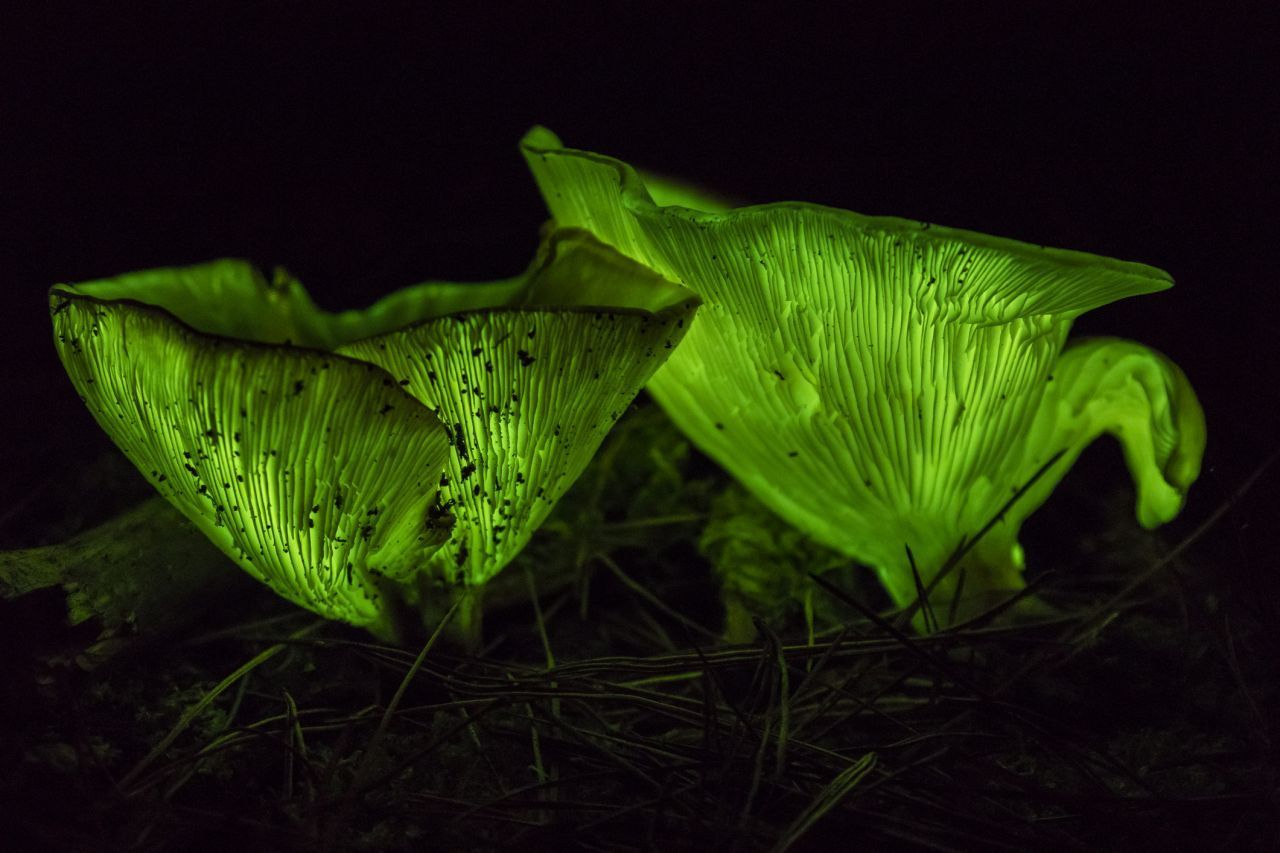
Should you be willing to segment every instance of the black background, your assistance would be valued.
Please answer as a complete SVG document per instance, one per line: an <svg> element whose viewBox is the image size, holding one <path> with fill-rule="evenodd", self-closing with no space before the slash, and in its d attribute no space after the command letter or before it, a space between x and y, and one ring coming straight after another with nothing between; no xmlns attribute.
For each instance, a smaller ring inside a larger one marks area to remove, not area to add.
<svg viewBox="0 0 1280 853"><path fill-rule="evenodd" d="M1191 515L1204 517L1277 445L1276 275L1277 81L1267 64L1278 49L1275 17L1243 6L1064 2L962 7L958 4L827 4L827 11L796 12L781 5L695 5L697 13L668 14L660 4L553 6L542 4L267 4L176 12L115 3L35 4L0 21L0 434L0 512L46 478L87 462L108 446L58 366L49 335L44 294L49 284L228 255L288 266L327 308L359 307L400 286L428 278L483 279L513 274L529 260L545 212L515 146L530 124L545 123L571 145L611 154L750 201L810 200L875 214L898 215L1149 263L1174 273L1176 289L1101 309L1078 322L1078 331L1128 336L1162 349L1185 368L1203 399L1210 423L1209 471L1193 495Z"/></svg>

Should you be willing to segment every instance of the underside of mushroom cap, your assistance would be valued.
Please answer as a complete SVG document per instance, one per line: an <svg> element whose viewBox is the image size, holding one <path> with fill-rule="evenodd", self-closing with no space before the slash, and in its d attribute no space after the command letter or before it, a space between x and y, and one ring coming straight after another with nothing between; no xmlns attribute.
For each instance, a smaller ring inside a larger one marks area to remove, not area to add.
<svg viewBox="0 0 1280 853"><path fill-rule="evenodd" d="M526 274L492 283L431 282L406 288L361 311L328 314L317 309L301 286L281 270L270 282L245 262L226 260L194 267L154 270L51 290L51 304L60 357L99 423L163 494L242 567L293 601L332 618L374 627L386 618L380 578L403 583L423 573L447 582L483 583L515 555L589 460L608 429L683 337L699 302L696 296L577 230L551 234Z"/></svg>
<svg viewBox="0 0 1280 853"><path fill-rule="evenodd" d="M683 344L647 387L690 438L789 522L878 571L900 602L914 593L904 546L919 556L925 580L962 538L979 530L1039 466L1067 447L1046 447L1032 440L1031 431L1074 317L1117 299L1163 290L1172 284L1169 275L1149 266L897 218L872 217L812 204L787 202L726 210L706 195L663 180L651 192L639 172L613 158L563 147L551 132L535 127L521 147L557 226L581 227L705 299L698 320ZM1018 518L982 554L992 586L1020 585L1021 556L1015 540ZM1161 367L1169 397L1149 397L1150 429L1167 420L1169 399L1199 411L1188 386ZM1198 457L1194 428L1160 442ZM1036 440L1054 432L1037 427Z"/></svg>
<svg viewBox="0 0 1280 853"><path fill-rule="evenodd" d="M458 294L475 285L430 282L390 298L412 308L400 315L413 321L408 326L342 346L338 351L382 366L444 421L453 448L440 484L441 508L458 519L449 544L431 561L438 581L482 585L515 556L591 459L603 438L652 374L681 343L699 302L695 295L600 244L584 232L566 231L550 235L527 274L506 287L475 291L474 300ZM440 314L440 305L467 308Z"/></svg>
<svg viewBox="0 0 1280 853"><path fill-rule="evenodd" d="M788 282L801 293L839 275L884 288L890 296L937 304L946 315L972 323L998 323L1025 316L1047 314L1075 316L1118 299L1160 291L1173 285L1170 276L1158 268L1077 251L1053 248L925 222L885 216L869 216L806 202L781 202L727 209L710 194L661 178L651 193L644 177L628 164L610 157L563 146L551 131L537 126L522 139L521 149L558 227L582 227L607 244L698 292L712 311L726 294L766 301L786 298L776 285ZM710 210L688 207L706 202L716 206Z"/></svg>
<svg viewBox="0 0 1280 853"><path fill-rule="evenodd" d="M237 564L285 597L322 615L379 630L388 617L381 579L405 580L445 541L448 519L427 525L448 444L441 422L376 366L322 351L282 344L318 328L310 301L296 283L270 284L242 261L221 261L194 267L152 271L51 289L50 302L58 353L78 391L101 426L154 486Z"/></svg>

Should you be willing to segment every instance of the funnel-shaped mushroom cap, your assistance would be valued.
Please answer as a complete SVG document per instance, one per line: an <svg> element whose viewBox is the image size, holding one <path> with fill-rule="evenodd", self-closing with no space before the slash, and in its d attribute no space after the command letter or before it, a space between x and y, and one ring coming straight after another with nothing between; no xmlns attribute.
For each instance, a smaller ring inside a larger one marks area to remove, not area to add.
<svg viewBox="0 0 1280 853"><path fill-rule="evenodd" d="M810 204L786 203L722 210L698 193L664 181L649 188L637 171L615 159L562 147L552 133L536 127L521 146L557 225L583 228L669 279L685 284L705 300L698 320L681 347L649 383L649 390L686 433L776 512L820 541L875 568L899 604L912 601L917 593L904 546L910 546L926 583L965 536L972 537L1055 452L1065 455L962 563L970 592L1019 588L1023 560L1015 539L1022 520L1044 499L1081 449L1102 430L1118 436L1140 487L1138 515L1145 525L1171 519L1197 472L1204 442L1203 414L1184 376L1165 358L1136 344L1108 342L1059 360L1071 322L1079 314L1118 299L1169 288L1170 276L1151 267L894 218L875 218ZM952 595L944 583L937 597Z"/></svg>
<svg viewBox="0 0 1280 853"><path fill-rule="evenodd" d="M370 310L369 317L395 317L388 330L338 348L341 353L382 366L412 394L438 414L449 433L452 450L439 483L442 508L457 519L449 544L432 558L433 571L441 581L481 585L512 559L588 463L608 430L685 335L698 304L696 295L609 249L584 232L553 233L524 277L486 285L426 283L394 295ZM341 334L374 333L379 321L353 321Z"/></svg>
<svg viewBox="0 0 1280 853"><path fill-rule="evenodd" d="M431 530L426 524L449 445L440 421L377 366L284 342L321 345L326 322L297 283L282 276L271 284L243 261L220 261L187 268L153 270L90 283L54 286L50 300L58 353L76 388L103 429L166 498L240 566L287 598L322 615L378 630L387 616L376 578L406 579L445 540L447 520Z"/></svg>

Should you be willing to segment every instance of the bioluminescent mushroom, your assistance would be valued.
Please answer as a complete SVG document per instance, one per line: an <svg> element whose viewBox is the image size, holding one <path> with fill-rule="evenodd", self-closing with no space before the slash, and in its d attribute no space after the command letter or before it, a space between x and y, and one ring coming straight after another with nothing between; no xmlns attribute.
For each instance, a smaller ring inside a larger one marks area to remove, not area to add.
<svg viewBox="0 0 1280 853"><path fill-rule="evenodd" d="M871 217L811 204L788 202L728 210L711 208L702 196L665 181L650 188L635 170L616 159L563 147L549 130L534 128L521 146L558 227L580 227L672 281L683 283L704 299L697 325L647 387L689 437L783 518L822 542L873 568L898 605L909 606L919 593L909 554L926 585L960 543L977 534L1042 467L1057 459L936 587L930 603L955 603L958 579L964 577L960 616L1023 586L1023 554L1016 537L1023 520L1043 502L1084 447L1103 431L1118 438L1137 486L1137 519L1148 528L1173 519L1198 473L1205 440L1203 413L1183 373L1161 354L1126 340L1093 340L1066 347L1067 332L1077 315L1121 298L1164 290L1170 276L1152 267L895 218Z"/></svg>
<svg viewBox="0 0 1280 853"><path fill-rule="evenodd" d="M457 519L449 544L432 558L429 575L436 581L478 589L520 551L562 495L579 476L609 430L658 367L674 352L690 326L699 301L692 292L619 255L582 231L553 233L524 277L488 285L428 283L394 294L367 314L396 321L385 333L364 322L357 341L338 347L338 352L381 366L444 421L452 449L439 482L441 507Z"/></svg>
<svg viewBox="0 0 1280 853"><path fill-rule="evenodd" d="M441 422L377 366L325 351L325 318L297 283L281 275L270 283L245 262L225 260L192 267L152 270L89 283L55 285L49 296L58 353L76 388L103 429L167 499L238 565L282 596L322 615L388 634L390 614L382 586L409 578L446 539L448 523L430 529L427 522L449 447Z"/></svg>
<svg viewBox="0 0 1280 853"><path fill-rule="evenodd" d="M552 234L525 275L492 283L428 283L406 288L364 310L330 314L316 308L299 284L281 273L269 284L249 265L235 261L138 273L98 282L53 287L51 305L60 358L101 426L168 499L239 565L290 600L330 617L392 634L386 592L427 607L435 586L479 588L516 554L589 461L609 428L681 340L697 307L698 297L577 231Z"/></svg>

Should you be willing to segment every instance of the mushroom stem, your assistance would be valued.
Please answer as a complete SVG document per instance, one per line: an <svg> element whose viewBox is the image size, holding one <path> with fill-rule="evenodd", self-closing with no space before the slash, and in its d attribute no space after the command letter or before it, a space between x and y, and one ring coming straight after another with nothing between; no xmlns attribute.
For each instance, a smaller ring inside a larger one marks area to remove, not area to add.
<svg viewBox="0 0 1280 853"><path fill-rule="evenodd" d="M527 601L527 590L523 582L517 584L514 579L523 579L519 573L499 574L487 584L471 586L460 584L444 586L429 580L420 580L411 594L409 605L417 614L420 621L414 632L431 634L447 616L449 620L442 633L448 642L470 654L478 653L484 644L483 626L485 605L500 607ZM562 588L570 581L568 577L548 578L552 589ZM523 590L524 598L518 598Z"/></svg>
<svg viewBox="0 0 1280 853"><path fill-rule="evenodd" d="M457 642L470 653L478 653L483 644L483 610L484 586L466 586L454 588L453 598L458 604L452 620L448 627L448 631Z"/></svg>

